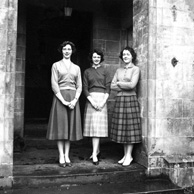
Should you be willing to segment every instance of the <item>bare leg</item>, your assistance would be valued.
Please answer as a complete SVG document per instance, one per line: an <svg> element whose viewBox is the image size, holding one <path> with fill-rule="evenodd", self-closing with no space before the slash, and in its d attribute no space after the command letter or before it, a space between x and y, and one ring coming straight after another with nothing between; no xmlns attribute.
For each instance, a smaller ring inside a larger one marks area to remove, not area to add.
<svg viewBox="0 0 194 194"><path fill-rule="evenodd" d="M122 145L124 146L124 155L122 159L117 162L120 164L122 164L124 161L126 156L127 150L127 145L126 144Z"/></svg>
<svg viewBox="0 0 194 194"><path fill-rule="evenodd" d="M126 144L126 155L125 159L123 163L123 166L127 166L131 164L129 163L131 163L133 159L132 156L133 144Z"/></svg>
<svg viewBox="0 0 194 194"><path fill-rule="evenodd" d="M65 141L65 153L64 158L65 156L65 161L66 163L70 163L69 155L70 147L70 141L66 140Z"/></svg>
<svg viewBox="0 0 194 194"><path fill-rule="evenodd" d="M100 152L100 141L98 146L97 153L97 157ZM92 159L93 158L92 154L89 158L90 159Z"/></svg>
<svg viewBox="0 0 194 194"><path fill-rule="evenodd" d="M57 141L57 143L59 154L59 163L63 164L64 162L65 164L64 155L64 150L63 152L64 148L64 142L62 141Z"/></svg>
<svg viewBox="0 0 194 194"><path fill-rule="evenodd" d="M97 156L99 148L100 138L96 137L94 137L92 138L93 152L92 154L93 162L97 162L98 160Z"/></svg>

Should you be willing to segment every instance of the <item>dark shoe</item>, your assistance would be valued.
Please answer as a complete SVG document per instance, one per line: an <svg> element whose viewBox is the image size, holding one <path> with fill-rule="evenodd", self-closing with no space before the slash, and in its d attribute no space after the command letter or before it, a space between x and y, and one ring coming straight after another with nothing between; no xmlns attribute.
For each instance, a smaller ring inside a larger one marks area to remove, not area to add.
<svg viewBox="0 0 194 194"><path fill-rule="evenodd" d="M99 165L99 161L94 162L93 160L93 164L95 165Z"/></svg>
<svg viewBox="0 0 194 194"><path fill-rule="evenodd" d="M101 156L101 152L100 151L97 155L98 160L99 160ZM93 156L92 158L92 154L91 156L86 159L88 160L92 160Z"/></svg>
<svg viewBox="0 0 194 194"><path fill-rule="evenodd" d="M66 162L66 166L71 167L72 167L72 163L70 162Z"/></svg>
<svg viewBox="0 0 194 194"><path fill-rule="evenodd" d="M99 165L99 161L98 160L96 161L91 162L95 165Z"/></svg>
<svg viewBox="0 0 194 194"><path fill-rule="evenodd" d="M101 152L100 151L97 155L98 160L99 160L101 156Z"/></svg>
<svg viewBox="0 0 194 194"><path fill-rule="evenodd" d="M65 168L66 167L66 163L59 163L59 167Z"/></svg>

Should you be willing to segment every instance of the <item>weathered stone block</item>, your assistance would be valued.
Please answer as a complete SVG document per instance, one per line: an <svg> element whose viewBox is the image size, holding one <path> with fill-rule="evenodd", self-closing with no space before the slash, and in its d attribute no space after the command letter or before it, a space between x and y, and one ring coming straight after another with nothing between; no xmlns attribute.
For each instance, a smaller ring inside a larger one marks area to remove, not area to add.
<svg viewBox="0 0 194 194"><path fill-rule="evenodd" d="M5 118L4 121L4 129L7 129L5 130L4 131L4 141L9 141L7 142L12 141L13 141L13 136L14 122L14 118Z"/></svg>
<svg viewBox="0 0 194 194"><path fill-rule="evenodd" d="M142 132L142 136L147 137L148 137L148 132L147 128L148 124L148 119L146 118L141 118L141 122L142 130L141 128Z"/></svg>
<svg viewBox="0 0 194 194"><path fill-rule="evenodd" d="M1 164L0 167L0 177L5 177L6 174L6 177L12 176L12 170L13 170L11 165L7 164Z"/></svg>
<svg viewBox="0 0 194 194"><path fill-rule="evenodd" d="M140 109L140 113L141 117L146 118L148 117L147 113L148 115L148 102L146 98L138 98L139 105Z"/></svg>
<svg viewBox="0 0 194 194"><path fill-rule="evenodd" d="M16 112L21 111L25 110L24 109L24 99L22 98L15 98L15 102L14 106L15 108L14 109Z"/></svg>
<svg viewBox="0 0 194 194"><path fill-rule="evenodd" d="M147 84L147 80L141 80L140 78L140 80L136 88L137 88L137 94L139 98L144 98L148 97Z"/></svg>
<svg viewBox="0 0 194 194"><path fill-rule="evenodd" d="M164 144L164 142L162 138L149 137L149 136L148 134L148 139L149 143L148 148L148 155L153 156L158 156L162 155L162 157L165 153L163 148Z"/></svg>
<svg viewBox="0 0 194 194"><path fill-rule="evenodd" d="M156 110L156 102L154 98L149 98L148 101L148 108L147 115L148 113L147 117L153 118L157 117Z"/></svg>
<svg viewBox="0 0 194 194"><path fill-rule="evenodd" d="M15 81L16 83L15 82L16 86L24 86L25 78L24 73L18 73L18 71L15 75L15 79L16 79Z"/></svg>
<svg viewBox="0 0 194 194"><path fill-rule="evenodd" d="M17 33L17 48L19 46L23 46L23 48L26 44L26 35L25 34Z"/></svg>
<svg viewBox="0 0 194 194"><path fill-rule="evenodd" d="M24 112L15 112L14 117L14 132L15 132L22 135L24 133L22 133L24 129Z"/></svg>
<svg viewBox="0 0 194 194"><path fill-rule="evenodd" d="M17 58L25 60L26 52L26 47L22 46L17 46Z"/></svg>
<svg viewBox="0 0 194 194"><path fill-rule="evenodd" d="M16 53L14 52L9 52L9 55L8 53L6 60L7 58L6 63L6 72L13 72L14 74L15 70L15 63Z"/></svg>
<svg viewBox="0 0 194 194"><path fill-rule="evenodd" d="M1 41L0 48L1 53L2 51L6 51L7 46L6 42L7 44L7 31L5 29L4 27L4 29L0 29L0 43Z"/></svg>
<svg viewBox="0 0 194 194"><path fill-rule="evenodd" d="M7 95L11 95L12 94L13 95L15 91L15 73L6 73L5 76L5 94Z"/></svg>
<svg viewBox="0 0 194 194"><path fill-rule="evenodd" d="M0 51L0 72L5 72L6 70L6 65L5 67L6 61L6 52L4 51Z"/></svg>
<svg viewBox="0 0 194 194"><path fill-rule="evenodd" d="M184 99L183 104L183 117L191 117L189 118L194 117L194 100L186 99Z"/></svg>
<svg viewBox="0 0 194 194"><path fill-rule="evenodd" d="M148 93L148 97L151 99L154 99L155 98L156 90L156 80L150 79L149 79L147 84L148 84L149 87L147 88L148 92L147 90Z"/></svg>
<svg viewBox="0 0 194 194"><path fill-rule="evenodd" d="M102 50L103 52L107 51L105 50L106 48L106 41L104 40L93 39L93 48L97 48Z"/></svg>
<svg viewBox="0 0 194 194"><path fill-rule="evenodd" d="M92 27L97 28L106 28L104 29L108 28L108 18L100 17L94 17L94 21L93 24L94 26Z"/></svg>
<svg viewBox="0 0 194 194"><path fill-rule="evenodd" d="M13 141L0 141L0 164L4 164L8 165L9 163L9 165L13 164ZM3 171L0 172L3 173Z"/></svg>
<svg viewBox="0 0 194 194"><path fill-rule="evenodd" d="M0 187L7 188L5 187L11 188L13 184L13 177L11 176L7 177L2 178L1 176L0 181Z"/></svg>
<svg viewBox="0 0 194 194"><path fill-rule="evenodd" d="M194 145L193 140L193 138L185 137L181 136L183 137L173 136L175 137L170 136L172 137L164 137L163 142L163 150L166 155L176 154L180 154L184 153L185 155L189 155L193 153L193 148L192 146Z"/></svg>
<svg viewBox="0 0 194 194"><path fill-rule="evenodd" d="M24 86L16 86L15 89L15 96L18 98L24 98Z"/></svg>
<svg viewBox="0 0 194 194"><path fill-rule="evenodd" d="M110 53L114 52L112 53L119 53L120 52L119 41L106 41L106 52Z"/></svg>
<svg viewBox="0 0 194 194"><path fill-rule="evenodd" d="M16 64L15 68L16 72L23 72L24 74L25 70L25 60L17 58L16 60Z"/></svg>
<svg viewBox="0 0 194 194"><path fill-rule="evenodd" d="M5 115L4 114L5 118L13 118L14 116L14 96L13 95L11 96L12 95L7 95L5 99L5 113L4 111Z"/></svg>

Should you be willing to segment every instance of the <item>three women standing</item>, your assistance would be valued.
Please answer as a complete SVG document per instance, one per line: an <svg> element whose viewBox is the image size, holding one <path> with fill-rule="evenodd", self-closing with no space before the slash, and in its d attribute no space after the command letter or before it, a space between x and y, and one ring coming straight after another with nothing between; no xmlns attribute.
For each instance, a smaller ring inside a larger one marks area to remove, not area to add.
<svg viewBox="0 0 194 194"><path fill-rule="evenodd" d="M101 64L102 61L103 63L104 57L103 52L99 50L94 50L90 55L89 57L92 65L93 66L85 70L83 78L83 87L84 93L88 100L86 104L84 119L84 131L83 135L87 137L92 137L92 143L93 149L91 157L90 157L93 161L94 166L99 164L98 157L98 156L100 152L100 138L103 137L108 137L108 125L107 104L107 100L109 96L111 79L109 74L106 68L104 68Z"/></svg>
<svg viewBox="0 0 194 194"><path fill-rule="evenodd" d="M47 139L52 140L56 140L58 148L59 154L59 167L71 166L72 164L69 157L70 145L70 141L74 141L82 139L82 132L80 110L79 103L79 99L82 89L82 85L80 68L75 64L71 61L71 56L75 51L75 45L69 41L64 41L60 46L58 50L62 53L63 59L57 62L52 65L51 86L54 93L53 101L48 125L47 135Z"/></svg>
<svg viewBox="0 0 194 194"><path fill-rule="evenodd" d="M132 156L133 144L141 142L141 128L139 107L136 95L135 89L139 79L140 71L138 67L134 65L136 58L136 54L131 47L126 47L120 52L120 57L126 65L118 69L115 74L111 83L110 76L106 68L101 65L104 59L103 53L99 50L94 50L90 55L91 64L93 66L84 71L83 86L84 93L88 100L86 104L84 122L84 130L83 135L92 138L92 145L93 149L91 157L94 165L99 165L98 156L100 152L100 137L108 137L108 125L107 104L107 100L109 96L110 88L110 82L111 84L111 89L117 91L115 106L113 111L111 131L110 132L110 138L111 140L124 145L124 157L117 162L125 166L129 166L133 159ZM59 153L59 166L63 167L72 165L69 156L70 146L70 142L82 139L82 132L80 110L78 101L82 90L82 85L80 68L71 61L71 56L75 51L75 45L69 41L65 41L60 46L59 51L63 54L63 59L53 64L52 69L51 83L54 94L53 101L48 126L47 135L47 139L52 140L56 140Z"/></svg>
<svg viewBox="0 0 194 194"><path fill-rule="evenodd" d="M135 89L139 79L140 71L138 67L134 65L136 58L136 54L131 47L126 47L121 51L120 56L125 65L124 67L118 68L113 78L111 85L111 90L117 91L115 106L113 111L111 131L110 132L110 139L118 143L122 143L124 146L124 155L122 159L117 162L125 166L129 166L133 159L132 156L133 144L141 142L141 131L140 114L138 102Z"/></svg>

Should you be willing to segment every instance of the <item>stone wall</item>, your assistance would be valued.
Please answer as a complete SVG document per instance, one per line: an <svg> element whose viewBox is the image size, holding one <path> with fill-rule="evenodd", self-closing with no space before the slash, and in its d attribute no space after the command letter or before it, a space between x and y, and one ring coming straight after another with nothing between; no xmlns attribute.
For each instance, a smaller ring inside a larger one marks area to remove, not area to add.
<svg viewBox="0 0 194 194"><path fill-rule="evenodd" d="M135 45L140 56L140 65L142 73L139 92L141 105L143 125L144 149L147 154L147 161L148 173L152 175L158 175L163 173L168 174L172 181L182 187L193 185L193 172L194 134L193 130L194 116L194 80L193 76L194 70L193 66L194 48L194 26L193 13L194 9L193 1L177 0L168 0L160 1L150 0L147 9L145 1L139 1L135 1L134 9L138 8L134 21L138 21L134 26L138 28L135 34L138 34L135 39L137 44ZM142 39L147 34L148 30L148 38ZM149 53L146 55L146 48ZM149 10L148 15L145 10ZM146 14L148 17L146 21ZM147 29L146 26L150 27Z"/></svg>
<svg viewBox="0 0 194 194"><path fill-rule="evenodd" d="M0 48L0 107L0 165L0 187L10 186L12 185L13 155L13 140L14 118L14 107L15 85L15 71L16 49L17 23L17 0L11 0L13 1L6 0L2 0L4 1L0 1L0 43L1 41Z"/></svg>
<svg viewBox="0 0 194 194"><path fill-rule="evenodd" d="M25 1L19 0L18 1L18 19L17 38L17 44L16 63L16 70L15 68L16 74L16 78L15 92L16 90L15 97L14 117L14 136L23 136L24 126L24 103L25 77L25 68L26 54L25 56L26 50L26 5Z"/></svg>

